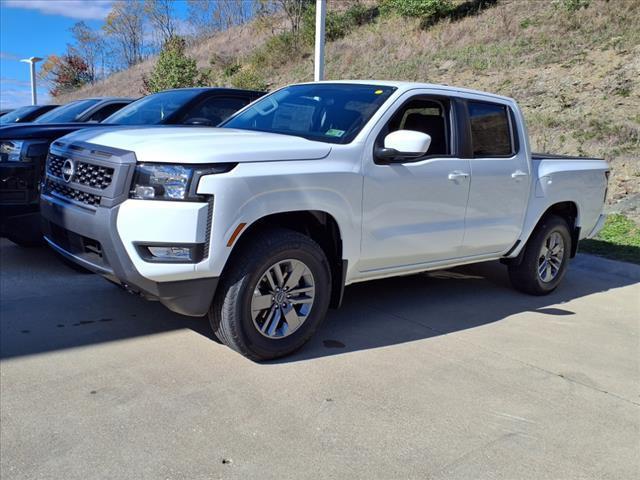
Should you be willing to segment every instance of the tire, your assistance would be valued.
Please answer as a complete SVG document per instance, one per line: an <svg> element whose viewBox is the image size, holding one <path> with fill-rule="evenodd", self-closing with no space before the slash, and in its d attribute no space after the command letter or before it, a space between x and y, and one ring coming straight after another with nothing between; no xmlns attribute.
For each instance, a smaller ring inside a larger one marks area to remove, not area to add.
<svg viewBox="0 0 640 480"><path fill-rule="evenodd" d="M258 238L244 245L234 256L229 267L224 273L209 312L209 319L215 335L226 345L244 356L256 361L269 360L285 356L297 350L307 342L324 320L329 305L331 290L331 273L326 256L318 244L305 235L287 229L273 229L260 234Z"/></svg>
<svg viewBox="0 0 640 480"><path fill-rule="evenodd" d="M528 294L540 296L548 294L555 290L565 275L569 260L572 245L572 241L567 222L561 217L554 215L549 215L543 219L534 231L526 245L522 260L519 265L510 265L508 269L511 283L518 290Z"/></svg>

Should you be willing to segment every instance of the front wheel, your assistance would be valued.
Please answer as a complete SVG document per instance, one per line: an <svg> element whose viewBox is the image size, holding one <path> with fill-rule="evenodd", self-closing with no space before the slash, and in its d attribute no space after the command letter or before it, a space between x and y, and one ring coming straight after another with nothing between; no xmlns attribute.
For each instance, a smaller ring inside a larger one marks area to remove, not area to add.
<svg viewBox="0 0 640 480"><path fill-rule="evenodd" d="M209 318L215 334L226 345L252 360L266 360L285 356L300 348L315 332L326 315L330 299L331 275L327 259L319 245L305 235L285 229L274 229L261 234L259 238L244 245L234 258L224 276L209 313Z"/></svg>
<svg viewBox="0 0 640 480"><path fill-rule="evenodd" d="M555 215L548 215L541 223L533 233L526 246L522 261L519 265L509 265L509 272L510 281L515 288L526 293L534 295L546 295L555 290L565 274L571 250L571 238L567 222L562 218Z"/></svg>

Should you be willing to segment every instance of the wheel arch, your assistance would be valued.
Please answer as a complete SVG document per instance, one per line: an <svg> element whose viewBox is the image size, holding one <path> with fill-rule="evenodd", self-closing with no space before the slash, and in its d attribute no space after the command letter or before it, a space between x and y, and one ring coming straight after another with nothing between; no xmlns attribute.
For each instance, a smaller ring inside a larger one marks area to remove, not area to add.
<svg viewBox="0 0 640 480"><path fill-rule="evenodd" d="M521 238L515 246L511 248L509 254L515 254L515 256L503 259L503 263L518 265L522 261L522 257L527 243L532 235L543 221L550 215L556 215L564 219L568 224L571 237L571 249L570 258L575 257L578 247L578 243L580 235L580 222L579 224L580 213L578 204L575 201L567 200L553 203L540 213L537 218L532 227L526 230L526 235Z"/></svg>
<svg viewBox="0 0 640 480"><path fill-rule="evenodd" d="M319 210L295 210L273 213L260 217L242 229L233 243L229 258L233 257L241 248L259 235L261 231L273 228L284 228L292 230L307 236L316 242L321 247L327 258L331 272L331 295L330 306L335 309L340 306L344 292L345 278L347 270L347 260L343 259L343 243L341 230L337 221L333 215L325 211Z"/></svg>

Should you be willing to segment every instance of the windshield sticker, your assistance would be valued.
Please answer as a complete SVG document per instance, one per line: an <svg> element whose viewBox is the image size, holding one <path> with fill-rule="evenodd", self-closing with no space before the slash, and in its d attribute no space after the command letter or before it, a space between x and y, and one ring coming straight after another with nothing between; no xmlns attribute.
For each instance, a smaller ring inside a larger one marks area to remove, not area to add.
<svg viewBox="0 0 640 480"><path fill-rule="evenodd" d="M335 137L342 137L342 134L343 136L345 132L344 130L334 129L329 129L325 134L325 135Z"/></svg>
<svg viewBox="0 0 640 480"><path fill-rule="evenodd" d="M374 92L377 95L379 95L383 93L383 90L379 89Z"/></svg>

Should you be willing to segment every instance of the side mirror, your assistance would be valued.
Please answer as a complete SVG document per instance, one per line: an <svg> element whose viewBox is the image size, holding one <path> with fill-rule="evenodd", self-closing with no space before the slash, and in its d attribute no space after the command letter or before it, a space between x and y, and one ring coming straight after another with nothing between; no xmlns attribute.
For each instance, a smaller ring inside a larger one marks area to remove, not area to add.
<svg viewBox="0 0 640 480"><path fill-rule="evenodd" d="M376 159L383 163L403 163L420 157L426 154L430 146L431 138L428 134L411 130L398 130L387 135L384 140L384 148L376 148L375 153Z"/></svg>

